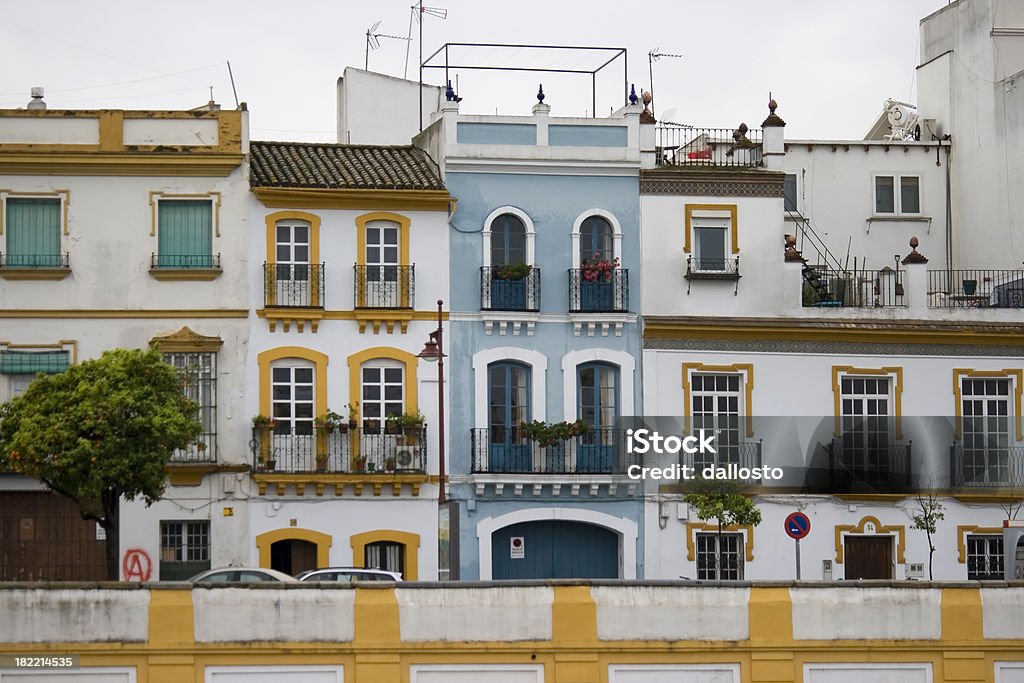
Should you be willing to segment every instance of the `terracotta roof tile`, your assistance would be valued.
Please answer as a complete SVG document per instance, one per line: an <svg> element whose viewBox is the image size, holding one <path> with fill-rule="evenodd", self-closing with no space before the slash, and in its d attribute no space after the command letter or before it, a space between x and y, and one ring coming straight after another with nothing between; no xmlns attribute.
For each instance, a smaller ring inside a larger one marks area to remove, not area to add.
<svg viewBox="0 0 1024 683"><path fill-rule="evenodd" d="M353 145L286 142L254 142L250 143L250 187L281 187L347 189L445 190L435 166L423 150L409 146Z"/></svg>

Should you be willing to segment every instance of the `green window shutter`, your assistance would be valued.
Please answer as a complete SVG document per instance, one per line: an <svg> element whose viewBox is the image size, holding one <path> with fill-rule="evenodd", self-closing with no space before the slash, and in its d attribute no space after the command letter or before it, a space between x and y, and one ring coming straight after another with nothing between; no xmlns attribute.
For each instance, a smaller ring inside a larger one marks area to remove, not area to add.
<svg viewBox="0 0 1024 683"><path fill-rule="evenodd" d="M40 373L55 374L65 371L70 364L69 351L60 350L39 352L25 351L0 351L0 374L31 374Z"/></svg>
<svg viewBox="0 0 1024 683"><path fill-rule="evenodd" d="M6 247L6 266L11 267L61 267L60 239L61 223L61 203L59 199L39 198L9 198L6 205L6 228L7 232Z"/></svg>
<svg viewBox="0 0 1024 683"><path fill-rule="evenodd" d="M210 201L180 200L160 200L159 204L158 225L158 256L157 267L170 268L208 268L213 266L212 253L212 205Z"/></svg>

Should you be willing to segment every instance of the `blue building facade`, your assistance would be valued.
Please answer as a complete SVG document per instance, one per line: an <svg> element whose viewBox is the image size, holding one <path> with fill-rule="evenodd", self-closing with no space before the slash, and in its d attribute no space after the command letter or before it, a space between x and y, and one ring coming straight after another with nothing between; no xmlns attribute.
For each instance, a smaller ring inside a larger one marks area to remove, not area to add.
<svg viewBox="0 0 1024 683"><path fill-rule="evenodd" d="M462 579L562 578L639 578L643 577L642 489L626 476L627 457L618 418L641 412L639 304L640 300L639 187L639 107L626 107L607 119L551 118L548 105L537 104L531 117L459 115L456 103L447 103L438 120L417 139L437 159L456 207L450 222L451 269L449 495L458 509L458 576Z"/></svg>

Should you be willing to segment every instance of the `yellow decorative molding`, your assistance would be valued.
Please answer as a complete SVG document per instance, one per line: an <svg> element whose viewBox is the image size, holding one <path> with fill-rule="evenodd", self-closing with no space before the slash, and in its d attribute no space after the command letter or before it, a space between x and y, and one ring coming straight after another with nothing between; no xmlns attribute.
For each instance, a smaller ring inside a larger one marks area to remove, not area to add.
<svg viewBox="0 0 1024 683"><path fill-rule="evenodd" d="M72 318L97 319L193 318L247 318L249 313L248 309L145 309L133 310L99 309L0 309L0 318Z"/></svg>
<svg viewBox="0 0 1024 683"><path fill-rule="evenodd" d="M905 564L906 525L892 525L886 526L881 524L877 517L869 515L861 519L857 525L836 525L834 529L836 560L837 564L842 564L844 560L843 534L865 534L867 525L872 524L875 529L873 535L895 535L897 539L897 564Z"/></svg>
<svg viewBox="0 0 1024 683"><path fill-rule="evenodd" d="M365 549L368 544L385 541L398 543L404 547L405 568L403 579L409 581L414 581L418 579L418 551L421 538L419 534L394 530L376 530L352 535L350 539L353 554L352 561L354 567L365 567Z"/></svg>
<svg viewBox="0 0 1024 683"><path fill-rule="evenodd" d="M684 253L692 253L692 229L693 213L700 211L715 211L729 214L731 242L731 252L735 254L739 253L738 234L738 207L734 204L688 204L684 205L685 220Z"/></svg>
<svg viewBox="0 0 1024 683"><path fill-rule="evenodd" d="M282 496L288 486L294 486L298 495L305 495L307 488L312 488L316 496L324 496L326 487L332 486L336 497L343 496L345 487L351 486L356 497L362 496L365 490L378 498L387 487L394 497L401 495L403 486L408 484L412 497L419 497L423 483L436 483L436 477L430 477L423 473L392 473L388 474L355 472L351 473L279 473L265 472L255 472L251 475L260 495L266 495L271 488Z"/></svg>
<svg viewBox="0 0 1024 683"><path fill-rule="evenodd" d="M159 281L211 281L217 279L222 274L222 270L218 268L213 268L209 269L203 268L182 269L166 268L152 268L148 271L150 276Z"/></svg>
<svg viewBox="0 0 1024 683"><path fill-rule="evenodd" d="M752 394L754 387L754 380L753 365L749 363L744 363L728 365L710 365L697 362L682 363L682 375L684 430L689 432L692 413L691 386L691 376L695 373L728 373L742 375L745 403L741 412L745 415L747 437L753 437L754 433L752 418Z"/></svg>
<svg viewBox="0 0 1024 683"><path fill-rule="evenodd" d="M265 568L271 568L271 547L273 543L283 540L303 540L314 544L317 549L317 567L330 567L329 552L332 542L332 537L328 534L308 529L296 527L289 527L266 532L256 536L255 541L259 555L259 566Z"/></svg>
<svg viewBox="0 0 1024 683"><path fill-rule="evenodd" d="M391 212L382 212L378 211L361 215L355 218L357 243L356 248L356 265L361 268L366 266L366 234L367 224L373 221L381 221L397 224L399 228L399 266L410 266L410 235L411 219L403 215ZM409 283L400 269L398 285L402 299L400 304L403 308L409 305ZM356 294L356 304L357 308L366 304L366 290L358 290ZM364 323L360 329L361 333L365 327Z"/></svg>
<svg viewBox="0 0 1024 683"><path fill-rule="evenodd" d="M151 190L148 194L151 214L150 236L156 236L158 228L158 205L160 200L200 200L207 199L211 200L213 237L220 237L219 222L219 211L221 204L221 191L212 191L204 193L169 193Z"/></svg>
<svg viewBox="0 0 1024 683"><path fill-rule="evenodd" d="M179 464L171 462L165 468L172 486L193 487L200 485L205 475L221 472L245 472L250 470L249 465L228 465L213 463L197 463Z"/></svg>
<svg viewBox="0 0 1024 683"><path fill-rule="evenodd" d="M259 410L262 415L271 416L272 407L271 394L271 367L273 362L280 359L289 358L304 359L313 362L315 369L315 397L314 414L319 415L327 410L327 367L329 360L327 355L311 349L295 346L285 346L263 351L258 354L257 359L259 370Z"/></svg>
<svg viewBox="0 0 1024 683"><path fill-rule="evenodd" d="M993 535L1002 535L1002 527L984 527L976 525L957 525L957 539L958 561L961 564L966 564L967 560L967 555L966 538L968 534Z"/></svg>
<svg viewBox="0 0 1024 683"><path fill-rule="evenodd" d="M414 311L405 310L362 309L354 311L354 319L358 324L358 329L361 334L365 332L368 324L372 325L373 334L379 334L381 326L385 326L386 333L390 334L394 332L394 328L397 323L401 334L407 333L408 323L414 319Z"/></svg>
<svg viewBox="0 0 1024 683"><path fill-rule="evenodd" d="M69 268L34 268L2 267L0 270L0 278L13 281L58 281L67 278L73 271Z"/></svg>
<svg viewBox="0 0 1024 683"><path fill-rule="evenodd" d="M902 408L903 368L898 366L888 366L874 369L849 366L832 366L832 385L834 397L834 435L837 439L842 435L841 422L841 378L845 375L855 375L863 377L882 377L894 379L893 393L895 414L895 439L900 441L903 437L902 430Z"/></svg>
<svg viewBox="0 0 1024 683"><path fill-rule="evenodd" d="M261 309L256 316L267 319L270 332L275 332L278 324L281 323L284 332L289 332L293 323L299 333L304 332L305 326L308 322L312 333L317 333L320 321L324 318L323 310L300 307L284 307L276 309Z"/></svg>
<svg viewBox="0 0 1024 683"><path fill-rule="evenodd" d="M321 313L320 320L340 320L357 321L360 315L369 312L364 310L343 310L315 309ZM409 321L426 321L437 322L437 310L404 310L402 311L383 311L383 313L409 316ZM264 318L285 314L287 311L270 310L263 308L255 311L257 317ZM449 312L445 311L442 315L442 320L449 321Z"/></svg>
<svg viewBox="0 0 1024 683"><path fill-rule="evenodd" d="M696 550L695 535L696 531L718 532L718 524L699 522L687 522L686 531L687 561L696 561ZM744 546L746 562L752 562L754 558L754 525L730 525L722 528L722 532L746 532Z"/></svg>
<svg viewBox="0 0 1024 683"><path fill-rule="evenodd" d="M409 210L432 210L448 212L450 196L448 192L443 190L404 190L358 189L296 188L264 188L252 189L257 199L267 208L320 209L342 209L396 211Z"/></svg>
<svg viewBox="0 0 1024 683"><path fill-rule="evenodd" d="M195 332L187 326L183 326L176 332L151 338L150 345L156 347L162 352L216 352L223 346L223 340L219 337L202 335Z"/></svg>
<svg viewBox="0 0 1024 683"><path fill-rule="evenodd" d="M1013 389L1014 410L1013 414L1016 434L1016 441L1024 441L1024 415L1022 415L1022 392L1024 392L1024 371L1020 368L1014 368L998 370L979 370L967 368L954 368L953 373L953 387L955 418L955 429L954 440L960 440L962 433L962 378L982 378L1015 379Z"/></svg>
<svg viewBox="0 0 1024 683"><path fill-rule="evenodd" d="M25 343L13 343L4 340L0 340L0 348L7 350L64 350L69 352L71 365L77 364L78 360L78 341L70 339L62 339L55 343L43 343L39 344Z"/></svg>

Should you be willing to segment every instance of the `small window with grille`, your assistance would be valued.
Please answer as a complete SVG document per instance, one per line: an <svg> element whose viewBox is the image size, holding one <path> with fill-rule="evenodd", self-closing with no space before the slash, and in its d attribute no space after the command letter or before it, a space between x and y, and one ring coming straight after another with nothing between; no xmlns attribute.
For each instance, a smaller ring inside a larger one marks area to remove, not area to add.
<svg viewBox="0 0 1024 683"><path fill-rule="evenodd" d="M390 541L378 541L365 545L364 567L396 572L404 576L405 562L405 545Z"/></svg>
<svg viewBox="0 0 1024 683"><path fill-rule="evenodd" d="M711 533L700 533L696 534L697 554L697 579L702 580L743 580L743 534L732 532L723 534ZM721 553L718 552L719 538L721 539Z"/></svg>
<svg viewBox="0 0 1024 683"><path fill-rule="evenodd" d="M160 580L183 580L210 568L210 529L208 520L189 520L187 521L161 521Z"/></svg>
<svg viewBox="0 0 1024 683"><path fill-rule="evenodd" d="M972 580L1002 580L1004 575L1003 539L1000 535L967 535L967 564L968 570L967 579Z"/></svg>

